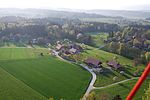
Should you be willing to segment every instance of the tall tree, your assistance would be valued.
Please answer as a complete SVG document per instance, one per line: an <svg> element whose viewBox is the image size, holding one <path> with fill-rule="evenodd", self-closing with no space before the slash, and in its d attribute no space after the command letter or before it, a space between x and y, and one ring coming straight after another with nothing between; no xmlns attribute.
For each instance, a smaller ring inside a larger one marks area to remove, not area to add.
<svg viewBox="0 0 150 100"><path fill-rule="evenodd" d="M145 58L148 63L150 60L150 52L146 52L148 53L145 53Z"/></svg>
<svg viewBox="0 0 150 100"><path fill-rule="evenodd" d="M95 92L91 92L86 99L87 100L96 100L96 96Z"/></svg>
<svg viewBox="0 0 150 100"><path fill-rule="evenodd" d="M149 82L149 88L146 90L145 95L146 96L143 96L142 100L150 100L150 84Z"/></svg>
<svg viewBox="0 0 150 100"><path fill-rule="evenodd" d="M112 100L122 100L121 96L120 95L116 95Z"/></svg>

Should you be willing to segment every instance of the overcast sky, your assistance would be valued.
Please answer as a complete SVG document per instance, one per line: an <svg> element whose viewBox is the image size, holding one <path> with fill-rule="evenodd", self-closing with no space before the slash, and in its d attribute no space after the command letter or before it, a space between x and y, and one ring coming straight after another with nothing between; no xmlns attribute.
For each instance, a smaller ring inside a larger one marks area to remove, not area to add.
<svg viewBox="0 0 150 100"><path fill-rule="evenodd" d="M0 0L0 8L62 8L79 9L87 9L85 10L94 9L109 9L120 10L125 9L123 10L132 9L138 9L137 6L142 5L143 8L143 5L148 5L150 4L150 0Z"/></svg>

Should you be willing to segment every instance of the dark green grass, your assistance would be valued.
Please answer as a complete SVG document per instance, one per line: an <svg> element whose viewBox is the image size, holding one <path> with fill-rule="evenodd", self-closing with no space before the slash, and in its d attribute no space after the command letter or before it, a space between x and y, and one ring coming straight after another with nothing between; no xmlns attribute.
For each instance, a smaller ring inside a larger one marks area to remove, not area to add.
<svg viewBox="0 0 150 100"><path fill-rule="evenodd" d="M0 49L1 52L6 53L4 57L6 57L5 60L0 60L0 67L15 77L23 82L30 87L44 96L48 98L53 97L57 100L57 99L64 98L67 100L77 100L82 97L87 87L90 80L91 74L84 70L79 66L75 65L59 60L58 59L53 57L47 56L42 57L38 55L39 53L40 52L36 53L38 50L30 50L22 48L18 49L19 48L9 49L6 51L8 49L2 50ZM9 54L7 54L7 52L12 52ZM11 56L9 60L9 58L10 54ZM2 56L1 59L3 58Z"/></svg>
<svg viewBox="0 0 150 100"><path fill-rule="evenodd" d="M101 97L105 95L106 97L106 94L109 99L110 100L116 95L120 95L121 96L123 100L125 100L126 97L137 81L138 80L130 80L130 81L118 84L104 89L98 90L94 90L96 93L96 100L101 100ZM147 79L142 85L141 87L133 99L134 100L142 100L142 96L144 95L145 91L148 87L148 86L150 79Z"/></svg>
<svg viewBox="0 0 150 100"><path fill-rule="evenodd" d="M11 75L0 67L0 100L46 100L46 98L39 93L28 86L22 82Z"/></svg>
<svg viewBox="0 0 150 100"><path fill-rule="evenodd" d="M132 65L133 62L131 62L133 61L125 57L115 54L111 53L101 50L99 50L99 49L88 46L87 45L87 50L86 50L82 53L84 56L97 58L103 62L105 62L109 60L112 60L116 55L118 57L118 61L122 64L127 65L125 64L129 65Z"/></svg>

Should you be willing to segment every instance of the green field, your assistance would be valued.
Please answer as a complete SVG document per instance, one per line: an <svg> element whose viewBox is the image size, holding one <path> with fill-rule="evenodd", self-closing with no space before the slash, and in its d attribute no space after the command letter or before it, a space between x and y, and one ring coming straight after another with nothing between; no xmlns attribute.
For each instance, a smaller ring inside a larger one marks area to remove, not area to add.
<svg viewBox="0 0 150 100"><path fill-rule="evenodd" d="M130 80L130 81L118 84L113 86L98 90L94 90L95 93L96 91L96 100L101 100L102 95L103 96L107 96L108 99L106 100L110 100L116 95L120 95L123 100L125 100L126 97L130 91L137 81L138 80ZM133 99L134 100L142 100L142 96L144 95L145 91L148 87L148 82L149 84L150 79L147 79L142 85L141 87Z"/></svg>
<svg viewBox="0 0 150 100"><path fill-rule="evenodd" d="M108 35L108 33L100 32L87 32L89 33L84 33L90 35L92 39L92 45L93 47L97 47L97 48L101 47L105 45L104 40L106 40Z"/></svg>
<svg viewBox="0 0 150 100"><path fill-rule="evenodd" d="M41 57L40 54L40 53L44 53L44 55L47 55L48 51L47 49L42 49L44 48L38 49L33 49L29 48L31 49L27 48L0 48L0 60L11 60L22 59L37 58Z"/></svg>
<svg viewBox="0 0 150 100"><path fill-rule="evenodd" d="M27 46L23 43L19 42L6 42L0 41L0 47L24 47Z"/></svg>
<svg viewBox="0 0 150 100"><path fill-rule="evenodd" d="M79 100L83 95L87 87L90 80L91 74L84 70L79 66L62 61L55 57L53 57L47 54L48 53L47 49L37 49L17 48L0 48L0 80L5 80L2 82L0 82L0 99L5 100L12 100L12 99L9 98L14 98L13 100L38 100L38 99L43 100L52 97L57 100L61 98L65 98L67 100ZM45 56L40 56L41 51L42 53L43 51L44 55Z"/></svg>
<svg viewBox="0 0 150 100"><path fill-rule="evenodd" d="M96 58L103 62L103 67L107 67L106 62L106 61L111 60L115 57L113 56L117 56L118 57L117 61L118 59L118 62L122 64L125 68L126 75L122 75L118 72L114 71L111 71L107 69L105 69L106 71L107 72L103 73L97 75L97 79L94 85L95 86L104 86L120 81L126 79L133 77L133 73L138 69L140 69L141 73L144 68L144 65L142 65L135 67L131 66L133 65L133 61L125 57L115 54L103 51L96 48L95 48L88 46L87 45L87 49L82 53L82 56L83 58L92 57ZM113 81L113 77L114 77L117 76L118 78L115 82Z"/></svg>
<svg viewBox="0 0 150 100"><path fill-rule="evenodd" d="M98 48L105 45L104 40L106 40L108 35L107 33L100 33L91 35L92 36L93 44L94 42L94 47L98 47Z"/></svg>
<svg viewBox="0 0 150 100"><path fill-rule="evenodd" d="M21 81L17 79L7 72L0 67L0 100L46 100L46 98L36 91L34 90L30 87L25 84Z"/></svg>

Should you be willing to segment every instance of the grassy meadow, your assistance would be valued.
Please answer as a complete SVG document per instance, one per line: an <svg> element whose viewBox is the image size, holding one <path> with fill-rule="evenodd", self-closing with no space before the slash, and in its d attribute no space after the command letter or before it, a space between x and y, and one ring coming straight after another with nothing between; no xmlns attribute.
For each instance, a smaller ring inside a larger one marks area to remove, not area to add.
<svg viewBox="0 0 150 100"><path fill-rule="evenodd" d="M22 59L37 58L41 57L40 54L41 53L43 53L45 55L49 55L46 53L49 53L47 49L43 48L39 49L29 48L0 48L0 60L11 60Z"/></svg>
<svg viewBox="0 0 150 100"><path fill-rule="evenodd" d="M87 48L82 54L82 58L85 59L88 57L91 57L96 58L103 62L103 64L102 64L105 69L104 68L105 72L106 73L97 74L97 79L94 85L95 86L104 86L120 81L126 79L133 77L133 73L138 69L140 69L140 72L141 74L144 69L144 65L140 65L136 67L133 67L133 62L132 60L122 56L115 54L111 53L101 50L97 49L99 48L94 48L89 46L85 47ZM107 69L106 61L113 60L114 56L115 57L119 58L116 60L123 65L125 69L126 74L125 75L121 75L119 72L115 71L111 70L113 71ZM115 82L113 81L113 77L114 77L117 76L118 78Z"/></svg>
<svg viewBox="0 0 150 100"><path fill-rule="evenodd" d="M0 72L4 74L1 75L5 75L6 73L8 77L1 77L0 78L1 81L2 79L6 81L6 84L2 84L4 83L0 81L0 88L1 84L5 85L1 89L0 95L2 99L9 100L9 98L15 98L15 100L19 100L28 97L27 99L30 100L41 100L48 99L52 97L56 100L60 100L58 99L63 98L67 100L79 100L83 95L87 87L90 80L91 74L84 70L79 66L62 61L55 57L48 55L48 50L46 49L42 49L22 48L0 48ZM40 56L41 51L43 54L44 52L44 56ZM12 88L16 89L17 90L12 90ZM14 93L10 93L14 91L16 92ZM11 82L9 81L14 80ZM8 85L11 84L10 86Z"/></svg>
<svg viewBox="0 0 150 100"><path fill-rule="evenodd" d="M10 74L6 71L0 67L0 100L47 100L47 98L42 95L27 85Z"/></svg>
<svg viewBox="0 0 150 100"><path fill-rule="evenodd" d="M94 34L90 35L92 36L92 38L94 45L92 46L97 47L98 47L98 48L105 45L104 40L106 40L108 35L107 33L97 33L99 34Z"/></svg>
<svg viewBox="0 0 150 100"><path fill-rule="evenodd" d="M105 96L106 97L107 95L108 100L110 100L116 95L120 95L123 100L125 100L125 99L130 91L137 81L137 79L133 80L131 80L126 82L111 86L111 87L104 88L99 90L97 89L98 90L93 90L96 94L96 100L101 100L101 98ZM148 82L149 84L150 79L147 79L142 85L140 89L138 91L133 99L134 100L142 100L142 96L144 95L145 91L148 87Z"/></svg>

